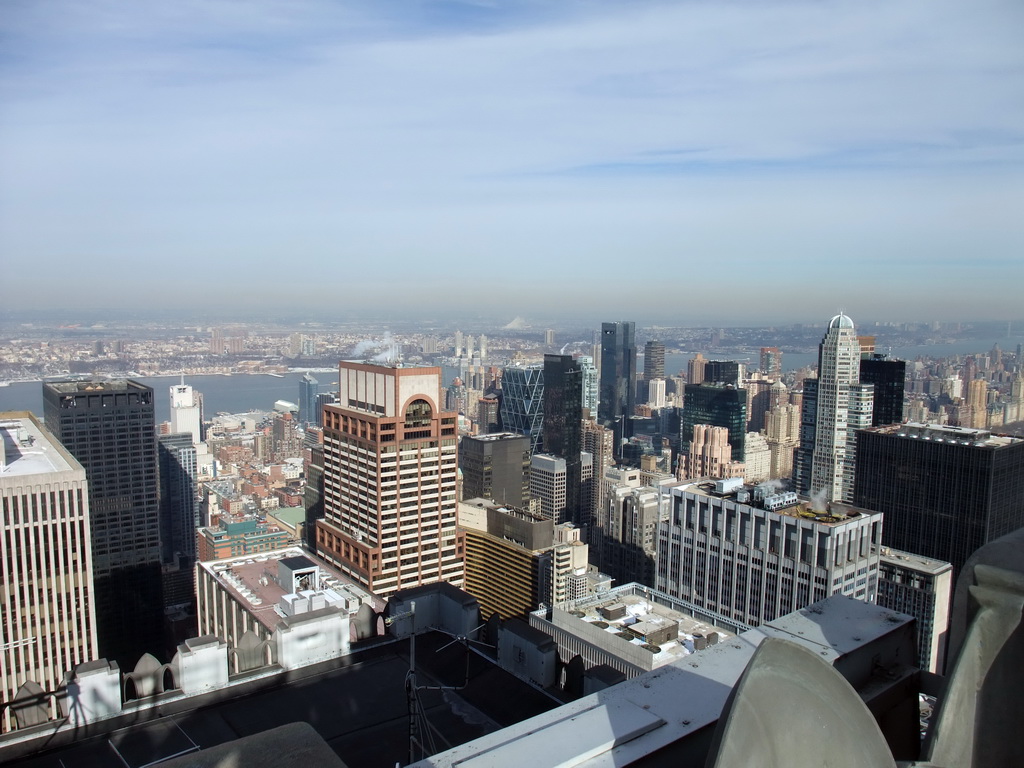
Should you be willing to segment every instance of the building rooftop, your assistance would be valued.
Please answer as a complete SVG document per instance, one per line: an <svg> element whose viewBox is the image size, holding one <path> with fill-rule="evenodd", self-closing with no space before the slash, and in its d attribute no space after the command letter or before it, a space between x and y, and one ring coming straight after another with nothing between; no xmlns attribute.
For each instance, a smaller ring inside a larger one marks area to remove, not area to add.
<svg viewBox="0 0 1024 768"><path fill-rule="evenodd" d="M618 635L634 645L645 646L644 636L674 627L673 638L658 645L659 649L654 656L654 667L658 667L684 658L708 645L713 645L734 635L719 626L653 600L651 591L633 589L634 585L624 585L608 592L558 605L580 621L596 626L613 635ZM684 604L675 601L681 609Z"/></svg>
<svg viewBox="0 0 1024 768"><path fill-rule="evenodd" d="M879 559L883 562L890 562L905 568L911 568L915 570L936 575L952 570L952 565L948 562L882 546Z"/></svg>
<svg viewBox="0 0 1024 768"><path fill-rule="evenodd" d="M837 526L864 515L876 516L882 513L835 501L827 502L827 509L816 509L812 500L798 497L796 493L781 491L769 483L754 486L743 484L741 479L717 480L713 478L701 478L670 486L706 497L729 499L757 509L763 509L794 518L804 519L828 526Z"/></svg>
<svg viewBox="0 0 1024 768"><path fill-rule="evenodd" d="M509 432L499 432L497 433L493 433L469 436L472 440L489 442L494 441L499 441L513 439L517 439L528 440L528 437L519 433Z"/></svg>
<svg viewBox="0 0 1024 768"><path fill-rule="evenodd" d="M144 385L129 379L113 379L111 380L79 380L48 382L44 382L44 386L62 393L76 393L126 391L130 389L145 390L149 388Z"/></svg>
<svg viewBox="0 0 1024 768"><path fill-rule="evenodd" d="M294 526L305 521L305 509L302 507L280 507L276 509L267 511L267 517L272 517L289 525Z"/></svg>
<svg viewBox="0 0 1024 768"><path fill-rule="evenodd" d="M30 412L14 412L0 413L0 437L2 441L2 452L0 456L0 479L35 475L76 470L84 473L83 468L35 418Z"/></svg>
<svg viewBox="0 0 1024 768"><path fill-rule="evenodd" d="M988 430L955 426L916 422L906 422L908 423L871 428L869 431L885 434L893 434L901 437L968 446L998 448L1024 442L1024 438L994 434Z"/></svg>
<svg viewBox="0 0 1024 768"><path fill-rule="evenodd" d="M320 572L320 588L332 590L356 605L367 602L376 611L383 610L384 602L342 574L298 547L291 547L286 549L207 562L197 563L200 567L212 574L225 589L242 604L248 606L248 610L255 619L272 632L285 616L279 605L283 597L292 591L283 588L278 582L280 563L300 565L317 565Z"/></svg>

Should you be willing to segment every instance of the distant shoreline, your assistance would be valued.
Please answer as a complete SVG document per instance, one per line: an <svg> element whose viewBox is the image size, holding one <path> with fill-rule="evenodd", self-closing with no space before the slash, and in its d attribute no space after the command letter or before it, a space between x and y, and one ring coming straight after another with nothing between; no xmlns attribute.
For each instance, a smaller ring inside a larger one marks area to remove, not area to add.
<svg viewBox="0 0 1024 768"><path fill-rule="evenodd" d="M280 377L287 374L316 373L338 373L338 367L331 368L289 368L286 373L261 371L241 371L219 372L187 373L176 372L170 373L148 373L132 372L124 373L100 372L89 374L57 374L43 377L0 379L0 386L6 386L14 384L39 383L73 380L90 381L97 378L102 379L141 379L193 377L214 376L263 376Z"/></svg>

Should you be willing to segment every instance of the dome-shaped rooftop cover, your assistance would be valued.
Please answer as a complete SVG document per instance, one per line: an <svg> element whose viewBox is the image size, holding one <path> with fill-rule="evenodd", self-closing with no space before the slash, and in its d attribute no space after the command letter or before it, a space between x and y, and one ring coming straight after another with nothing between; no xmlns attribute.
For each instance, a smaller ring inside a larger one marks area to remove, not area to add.
<svg viewBox="0 0 1024 768"><path fill-rule="evenodd" d="M854 329L854 324L851 318L842 313L841 313L832 318L829 324L829 329L837 328L842 329Z"/></svg>

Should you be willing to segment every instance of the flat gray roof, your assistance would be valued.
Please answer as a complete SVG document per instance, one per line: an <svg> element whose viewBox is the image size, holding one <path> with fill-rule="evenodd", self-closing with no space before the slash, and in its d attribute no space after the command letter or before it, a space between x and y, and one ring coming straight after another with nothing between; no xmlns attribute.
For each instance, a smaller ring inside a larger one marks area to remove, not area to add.
<svg viewBox="0 0 1024 768"><path fill-rule="evenodd" d="M11 477L22 477L60 472L75 471L85 473L82 467L31 414L24 412L0 412L0 435L3 441L3 458L0 462L0 480Z"/></svg>

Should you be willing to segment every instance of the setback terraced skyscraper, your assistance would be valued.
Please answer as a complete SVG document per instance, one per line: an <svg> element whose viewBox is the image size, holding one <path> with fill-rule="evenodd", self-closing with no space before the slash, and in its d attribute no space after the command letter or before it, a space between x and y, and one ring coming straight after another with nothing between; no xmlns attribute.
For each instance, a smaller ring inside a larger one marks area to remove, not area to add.
<svg viewBox="0 0 1024 768"><path fill-rule="evenodd" d="M324 406L324 437L323 518L317 522L316 552L374 593L385 597L399 590L442 580L460 587L463 579L463 555L456 528L457 505L456 494L458 456L456 414L440 408L440 367L413 368L352 362L341 362L339 404Z"/></svg>

